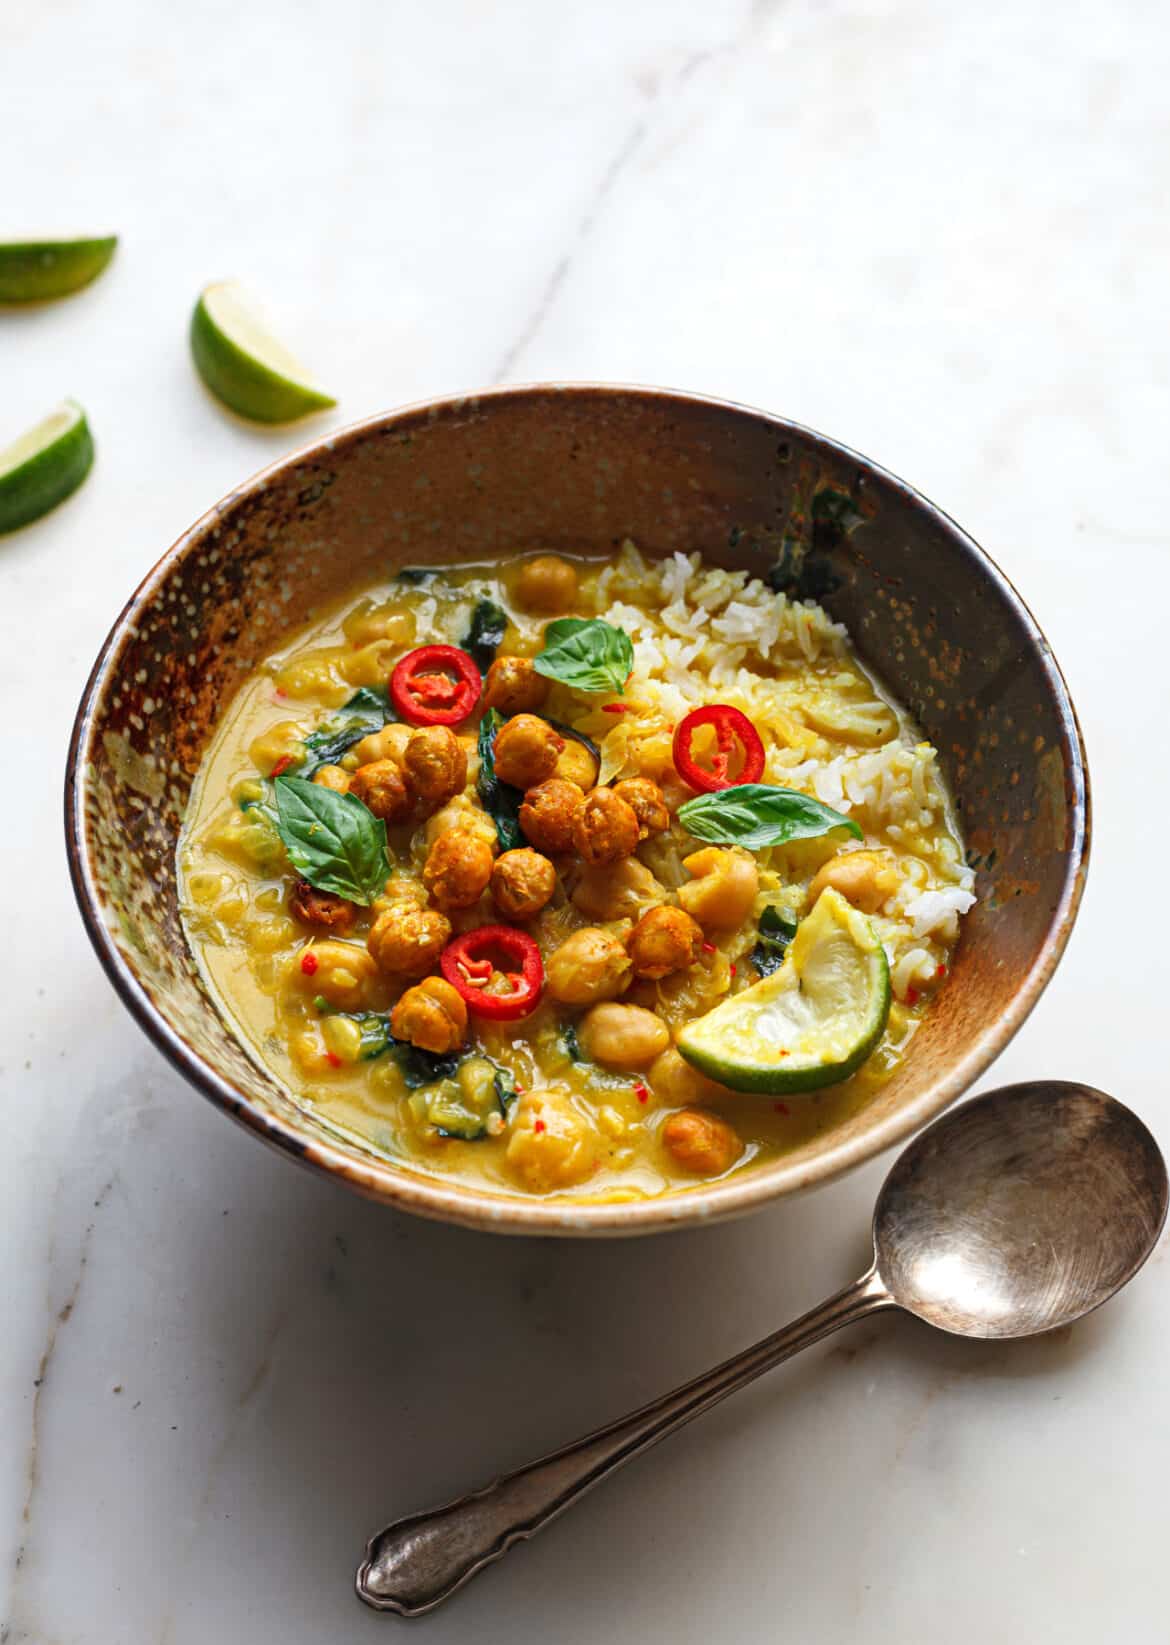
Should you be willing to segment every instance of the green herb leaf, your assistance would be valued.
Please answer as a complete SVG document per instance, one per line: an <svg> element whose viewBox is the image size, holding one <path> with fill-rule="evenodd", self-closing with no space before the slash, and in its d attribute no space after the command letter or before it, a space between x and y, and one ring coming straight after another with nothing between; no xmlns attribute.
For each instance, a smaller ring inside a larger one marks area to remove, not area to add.
<svg viewBox="0 0 1170 1645"><path fill-rule="evenodd" d="M339 895L368 906L381 891L390 872L385 823L373 815L352 793L341 794L299 777L282 777L275 779L276 826L293 866L315 888Z"/></svg>
<svg viewBox="0 0 1170 1645"><path fill-rule="evenodd" d="M545 648L534 658L534 666L538 672L584 692L614 692L621 694L632 670L634 661L632 641L626 632L600 619L563 618L550 623L544 633Z"/></svg>
<svg viewBox="0 0 1170 1645"><path fill-rule="evenodd" d="M487 671L503 641L508 622L507 615L499 605L487 598L479 600L475 608L468 633L461 646L472 658L482 673Z"/></svg>
<svg viewBox="0 0 1170 1645"><path fill-rule="evenodd" d="M514 1075L507 1068L497 1065L493 1083L495 1094L501 1113L506 1117L513 1102L517 1101L518 1095Z"/></svg>
<svg viewBox="0 0 1170 1645"><path fill-rule="evenodd" d="M408 1089L414 1090L437 1083L454 1075L463 1059L461 1054L438 1055L424 1050L408 1042L388 1036L388 1047Z"/></svg>
<svg viewBox="0 0 1170 1645"><path fill-rule="evenodd" d="M820 837L840 827L859 839L863 833L856 822L802 793L770 784L748 783L701 795L683 804L676 815L694 838L718 844L735 844L754 851L798 839Z"/></svg>
<svg viewBox="0 0 1170 1645"><path fill-rule="evenodd" d="M523 839L518 820L519 810L523 797L520 790L499 780L495 774L494 751L495 737L504 721L498 710L491 709L482 718L478 734L479 772L477 780L477 791L482 804L495 823L500 850L507 851L522 845Z"/></svg>
<svg viewBox="0 0 1170 1645"><path fill-rule="evenodd" d="M380 730L394 717L389 707L388 694L384 688L362 687L347 701L339 715L327 721L303 740L308 757L296 774L307 779L323 766L336 763L350 748L364 737Z"/></svg>
<svg viewBox="0 0 1170 1645"><path fill-rule="evenodd" d="M767 904L760 914L758 924L759 937L750 957L760 978L770 975L782 965L787 950L797 930L797 923L788 919L774 904Z"/></svg>
<svg viewBox="0 0 1170 1645"><path fill-rule="evenodd" d="M567 1022L562 1028L560 1036L562 1046L568 1056L574 1064L584 1060L584 1054L580 1046L579 1040L575 1025Z"/></svg>

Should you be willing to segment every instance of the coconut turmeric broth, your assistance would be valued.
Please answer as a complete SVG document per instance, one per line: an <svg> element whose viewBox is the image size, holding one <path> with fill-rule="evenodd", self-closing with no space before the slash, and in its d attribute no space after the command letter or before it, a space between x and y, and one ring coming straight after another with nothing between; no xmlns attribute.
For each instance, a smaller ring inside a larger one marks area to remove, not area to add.
<svg viewBox="0 0 1170 1645"><path fill-rule="evenodd" d="M440 571L407 569L322 615L247 680L218 727L193 792L178 855L186 931L206 978L247 1044L320 1123L413 1170L513 1192L612 1199L656 1195L751 1167L843 1121L888 1077L945 977L960 918L974 900L954 817L932 749L854 657L844 630L821 609L687 556L647 562L629 542L612 559L571 561L543 554Z"/></svg>

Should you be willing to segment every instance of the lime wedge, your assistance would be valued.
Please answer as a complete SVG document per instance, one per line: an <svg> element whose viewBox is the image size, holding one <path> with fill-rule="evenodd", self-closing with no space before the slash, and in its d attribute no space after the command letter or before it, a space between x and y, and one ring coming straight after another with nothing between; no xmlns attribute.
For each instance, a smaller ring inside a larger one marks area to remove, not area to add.
<svg viewBox="0 0 1170 1645"><path fill-rule="evenodd" d="M0 453L0 534L10 532L44 515L72 494L82 483L93 464L94 444L82 407L67 399L55 411Z"/></svg>
<svg viewBox="0 0 1170 1645"><path fill-rule="evenodd" d="M249 419L268 423L287 422L336 404L336 400L311 383L299 362L268 332L240 294L238 287L231 282L210 285L203 291L193 313L190 330L190 343L195 365L206 386L232 410Z"/></svg>
<svg viewBox="0 0 1170 1645"><path fill-rule="evenodd" d="M15 303L52 299L77 291L95 279L110 262L117 244L117 236L100 238L0 243L0 302Z"/></svg>
<svg viewBox="0 0 1170 1645"><path fill-rule="evenodd" d="M678 1051L697 1069L734 1090L778 1094L808 1091L844 1080L858 1069L875 1048L885 1028L891 1002L887 959L869 921L830 887L821 894L811 914L801 922L780 969L687 1026L677 1039Z"/></svg>

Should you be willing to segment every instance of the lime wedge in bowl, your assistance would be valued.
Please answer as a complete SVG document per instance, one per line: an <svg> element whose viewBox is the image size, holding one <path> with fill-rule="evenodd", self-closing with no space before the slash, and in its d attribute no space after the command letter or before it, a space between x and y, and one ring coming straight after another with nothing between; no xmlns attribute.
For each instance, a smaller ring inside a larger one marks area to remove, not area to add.
<svg viewBox="0 0 1170 1645"><path fill-rule="evenodd" d="M117 244L117 236L70 240L46 240L0 243L0 302L9 303L44 301L73 293L93 281L109 264Z"/></svg>
<svg viewBox="0 0 1170 1645"><path fill-rule="evenodd" d="M94 460L94 443L82 407L67 399L43 420L0 453L0 534L10 532L43 516L72 494L86 478Z"/></svg>
<svg viewBox="0 0 1170 1645"><path fill-rule="evenodd" d="M843 1080L856 1071L877 1046L889 1017L890 985L886 955L869 921L830 887L821 894L812 912L801 922L781 966L773 974L728 999L681 1031L677 1050L697 1069L734 1090L774 1094L806 1092Z"/></svg>
<svg viewBox="0 0 1170 1645"><path fill-rule="evenodd" d="M229 408L245 418L266 423L287 422L335 405L337 401L312 383L301 365L266 329L233 281L206 286L196 305L190 326L190 345L196 368L207 387Z"/></svg>

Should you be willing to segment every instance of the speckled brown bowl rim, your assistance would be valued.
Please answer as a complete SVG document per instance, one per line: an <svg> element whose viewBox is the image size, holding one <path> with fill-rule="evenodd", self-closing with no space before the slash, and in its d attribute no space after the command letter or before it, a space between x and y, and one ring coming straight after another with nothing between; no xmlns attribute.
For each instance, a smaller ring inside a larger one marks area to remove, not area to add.
<svg viewBox="0 0 1170 1645"><path fill-rule="evenodd" d="M1087 766L1081 732L1064 677L1039 626L1008 578L955 521L909 485L853 449L798 423L737 402L678 390L604 382L552 382L512 385L420 402L358 421L283 456L229 493L182 535L143 579L114 624L87 681L70 742L66 774L65 821L71 878L86 929L109 979L134 1017L180 1073L229 1115L302 1163L339 1179L363 1194L401 1210L475 1229L531 1235L628 1235L676 1228L738 1216L786 1196L830 1181L910 1136L963 1094L1012 1040L1047 986L1067 943L1083 894L1089 851L1091 808ZM152 1003L106 923L85 830L83 792L100 702L136 617L152 600L176 560L193 551L237 504L255 495L283 471L336 453L373 432L516 397L554 394L585 398L617 394L656 403L697 405L761 419L781 436L798 435L873 473L943 529L966 554L976 575L995 585L1000 597L1013 608L1048 679L1059 709L1070 800L1067 861L1062 890L1043 943L1007 1009L927 1092L848 1140L829 1145L812 1160L755 1167L716 1183L641 1201L599 1202L495 1197L376 1161L362 1162L262 1107L193 1050Z"/></svg>

